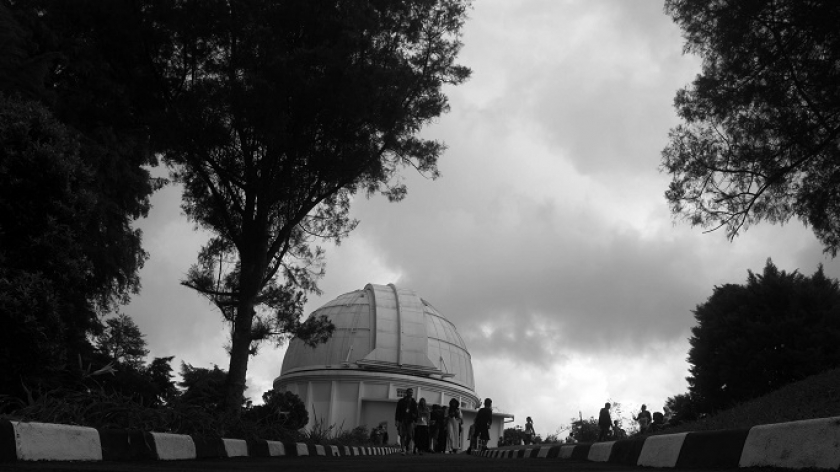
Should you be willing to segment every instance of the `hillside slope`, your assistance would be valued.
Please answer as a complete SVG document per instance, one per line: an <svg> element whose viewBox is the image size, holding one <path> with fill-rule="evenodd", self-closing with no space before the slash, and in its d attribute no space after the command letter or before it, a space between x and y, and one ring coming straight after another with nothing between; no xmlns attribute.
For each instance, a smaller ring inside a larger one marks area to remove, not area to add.
<svg viewBox="0 0 840 472"><path fill-rule="evenodd" d="M783 387L779 390L698 421L667 428L654 434L666 434L689 431L748 428L757 425L818 418L835 417L840 416L840 368L836 368Z"/></svg>

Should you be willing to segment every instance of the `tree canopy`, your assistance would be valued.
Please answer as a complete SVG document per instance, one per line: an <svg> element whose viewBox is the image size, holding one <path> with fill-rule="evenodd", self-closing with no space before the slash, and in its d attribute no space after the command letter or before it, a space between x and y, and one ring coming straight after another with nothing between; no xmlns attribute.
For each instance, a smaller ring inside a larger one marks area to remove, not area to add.
<svg viewBox="0 0 840 472"><path fill-rule="evenodd" d="M783 223L795 216L808 225L833 257L840 246L840 89L836 86L840 80L840 3L795 0L761 1L667 0L665 10L683 30L686 52L698 55L703 59L702 73L687 87L678 92L674 104L684 123L670 131L670 144L662 151L662 169L673 176L666 195L673 213L684 217L692 224L715 229L724 227L730 239L758 221Z"/></svg>
<svg viewBox="0 0 840 472"><path fill-rule="evenodd" d="M135 93L142 88L144 75L132 72L132 64L143 63L131 51L138 43L119 39L134 30L120 23L115 12L129 13L125 3L39 1L0 2L0 168L0 322L3 340L0 344L0 392L18 395L34 384L47 388L59 380L55 373L89 363L94 351L89 339L102 329L100 316L112 311L140 289L139 272L147 256L140 245L141 234L131 223L148 212L150 195L157 184L142 166L156 162L148 144L149 134L144 125L145 109L156 103Z"/></svg>
<svg viewBox="0 0 840 472"><path fill-rule="evenodd" d="M306 426L309 421L309 416L305 405L299 396L291 392L280 392L272 389L262 394L263 404L251 407L247 413L248 417L256 420L262 423L275 424L291 430L298 430Z"/></svg>
<svg viewBox="0 0 840 472"><path fill-rule="evenodd" d="M105 326L102 332L96 337L96 345L98 349L112 360L135 366L139 366L143 364L145 356L149 354L144 336L129 315L119 314L118 316L105 320Z"/></svg>
<svg viewBox="0 0 840 472"><path fill-rule="evenodd" d="M313 344L326 340L334 329L325 317L299 321L307 293L317 292L317 280L323 273L323 253L316 242L326 239L338 242L357 225L349 216L350 200L358 192L370 195L380 191L392 200L401 200L407 192L396 172L406 165L434 178L438 175L437 162L444 144L416 136L421 128L449 108L442 86L461 84L470 71L454 62L461 45L459 40L468 2L453 0L425 0L334 2L290 1L221 2L175 3L158 25L163 37L171 38L170 49L157 48L158 83L164 84L168 112L158 130L164 158L185 188L183 208L190 219L215 233L182 283L211 299L231 326L228 408L240 408L249 357L261 340L296 336Z"/></svg>
<svg viewBox="0 0 840 472"><path fill-rule="evenodd" d="M73 135L44 108L36 103L0 95L0 367L0 392L20 395L26 384L48 384L87 345L86 335L97 326L96 313L90 301L91 294L88 275L93 267L83 248L87 213L93 195L87 191L92 172L84 163Z"/></svg>
<svg viewBox="0 0 840 472"><path fill-rule="evenodd" d="M840 286L837 281L826 277L821 266L809 278L796 271L790 273L780 270L769 260L761 275L749 271L746 285L728 284L714 288L712 296L693 311L698 324L692 330L688 360L690 367L689 385L690 399L696 412L710 413L773 391L787 384L837 366L840 362Z"/></svg>
<svg viewBox="0 0 840 472"><path fill-rule="evenodd" d="M177 385L184 390L180 398L182 401L196 405L212 412L218 412L224 409L226 400L226 388L228 372L214 365L212 369L196 367L182 361L181 368L181 375L182 379ZM240 406L245 403L245 399L242 395L239 402Z"/></svg>

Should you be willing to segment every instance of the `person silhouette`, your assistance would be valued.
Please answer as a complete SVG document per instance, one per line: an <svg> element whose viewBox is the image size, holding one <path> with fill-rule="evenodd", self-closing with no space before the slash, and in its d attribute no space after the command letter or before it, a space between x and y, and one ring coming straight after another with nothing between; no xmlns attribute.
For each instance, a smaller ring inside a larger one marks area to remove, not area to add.
<svg viewBox="0 0 840 472"><path fill-rule="evenodd" d="M599 417L599 425L600 431L598 441L605 441L609 439L610 434L610 430L612 426L612 422L610 414L611 403L607 402L604 407L600 410Z"/></svg>

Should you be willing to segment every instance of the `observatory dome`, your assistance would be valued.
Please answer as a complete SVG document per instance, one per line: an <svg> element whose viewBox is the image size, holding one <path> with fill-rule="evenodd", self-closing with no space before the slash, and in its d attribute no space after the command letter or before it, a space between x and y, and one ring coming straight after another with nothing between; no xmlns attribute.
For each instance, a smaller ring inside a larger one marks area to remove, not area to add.
<svg viewBox="0 0 840 472"><path fill-rule="evenodd" d="M367 284L365 288L344 294L314 311L311 316L327 315L336 328L334 334L326 343L312 348L296 338L291 341L283 362L279 381L295 373L336 369L399 374L419 377L474 391L474 379L470 354L455 325L429 303L411 290L389 285Z"/></svg>

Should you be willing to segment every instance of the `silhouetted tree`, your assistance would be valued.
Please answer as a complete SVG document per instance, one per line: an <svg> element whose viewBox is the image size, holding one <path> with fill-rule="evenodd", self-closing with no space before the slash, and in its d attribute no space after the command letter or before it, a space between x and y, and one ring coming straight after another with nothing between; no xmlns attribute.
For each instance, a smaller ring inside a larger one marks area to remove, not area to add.
<svg viewBox="0 0 840 472"><path fill-rule="evenodd" d="M689 390L699 412L710 413L773 391L784 385L837 366L840 362L840 288L837 281L826 277L821 265L810 278L795 271L791 273L780 271L768 260L762 274L758 275L750 271L745 285L727 284L715 288L711 297L693 311L698 324L692 330L688 360L690 365Z"/></svg>
<svg viewBox="0 0 840 472"><path fill-rule="evenodd" d="M179 393L173 381L171 362L175 356L156 358L153 361L143 368L143 373L149 380L154 387L154 392L157 398L157 404L166 404L178 397Z"/></svg>
<svg viewBox="0 0 840 472"><path fill-rule="evenodd" d="M508 444L517 445L524 441L527 436L524 431L521 427L516 428L505 428L503 432L503 440Z"/></svg>
<svg viewBox="0 0 840 472"><path fill-rule="evenodd" d="M699 416L696 403L693 397L690 393L684 393L667 398L665 405L665 411L670 414L670 424L674 425L697 420Z"/></svg>
<svg viewBox="0 0 840 472"><path fill-rule="evenodd" d="M339 241L357 225L348 215L352 196L360 191L369 195L381 191L392 200L401 200L407 191L396 175L401 166L410 166L431 177L438 176L437 160L445 147L440 143L416 137L422 127L448 109L442 86L461 84L470 71L454 63L468 2L456 0L409 0L349 2L296 0L237 3L211 1L174 4L160 30L175 41L167 55L155 58L161 77L158 82L168 84L164 158L185 188L183 208L189 218L216 234L202 250L183 283L213 301L231 327L227 408L239 410L249 359L262 339L282 340L294 335L314 345L329 338L333 327L326 317L299 320L308 293L317 292L316 280L323 274L322 250L313 244L320 239Z"/></svg>
<svg viewBox="0 0 840 472"><path fill-rule="evenodd" d="M145 356L149 353L144 336L131 317L125 314L120 314L116 317L105 320L105 328L96 338L96 347L109 358L118 362L138 367L143 365Z"/></svg>
<svg viewBox="0 0 840 472"><path fill-rule="evenodd" d="M118 393L131 398L147 407L157 407L167 404L178 396L178 391L172 379L170 363L174 357L156 358L148 366L141 363L126 363L111 360L102 354L93 355L93 368L106 366L107 373L90 377L84 383L86 388L93 389L100 389L107 393Z"/></svg>
<svg viewBox="0 0 840 472"><path fill-rule="evenodd" d="M209 411L221 411L225 405L228 372L214 365L212 369L194 367L189 364L182 362L181 369L182 382L178 382L178 386L185 389L180 397L182 401L200 406ZM244 396L240 396L240 406L246 402Z"/></svg>
<svg viewBox="0 0 840 472"><path fill-rule="evenodd" d="M600 429L598 422L595 418L585 419L573 420L569 436L576 442L595 442L598 438L600 434Z"/></svg>
<svg viewBox="0 0 840 472"><path fill-rule="evenodd" d="M716 228L725 227L730 238L757 221L784 222L795 216L810 226L829 253L835 256L840 245L840 106L840 67L840 36L836 25L840 23L840 3L796 0L762 1L667 0L665 10L683 30L686 51L703 58L703 70L690 86L678 92L674 104L684 123L670 131L670 144L663 152L662 169L673 176L666 196L675 215L683 215L693 225Z"/></svg>
<svg viewBox="0 0 840 472"><path fill-rule="evenodd" d="M280 392L272 389L262 394L264 403L253 407L248 411L247 416L262 423L267 423L280 425L287 429L296 430L304 427L309 421L308 413L305 405L300 397L291 392Z"/></svg>
<svg viewBox="0 0 840 472"><path fill-rule="evenodd" d="M93 174L80 155L78 144L72 133L38 103L0 95L0 392L19 396L24 392L23 384L50 386L55 383L58 373L70 363L75 364L78 353L91 351L86 335L98 326L97 312L91 302L90 277L92 263L85 250L89 209L95 196L88 189Z"/></svg>
<svg viewBox="0 0 840 472"><path fill-rule="evenodd" d="M48 389L65 380L59 373L92 365L94 353L89 339L101 331L99 316L115 309L139 289L139 271L147 256L140 246L140 232L131 227L134 220L147 214L150 195L157 184L142 166L156 162L150 148L145 109L157 102L137 92L148 89L145 74L137 72L145 63L134 52L144 50L141 42L126 40L138 31L129 2L20 1L0 3L0 213L0 337L0 391L21 396L24 383Z"/></svg>

